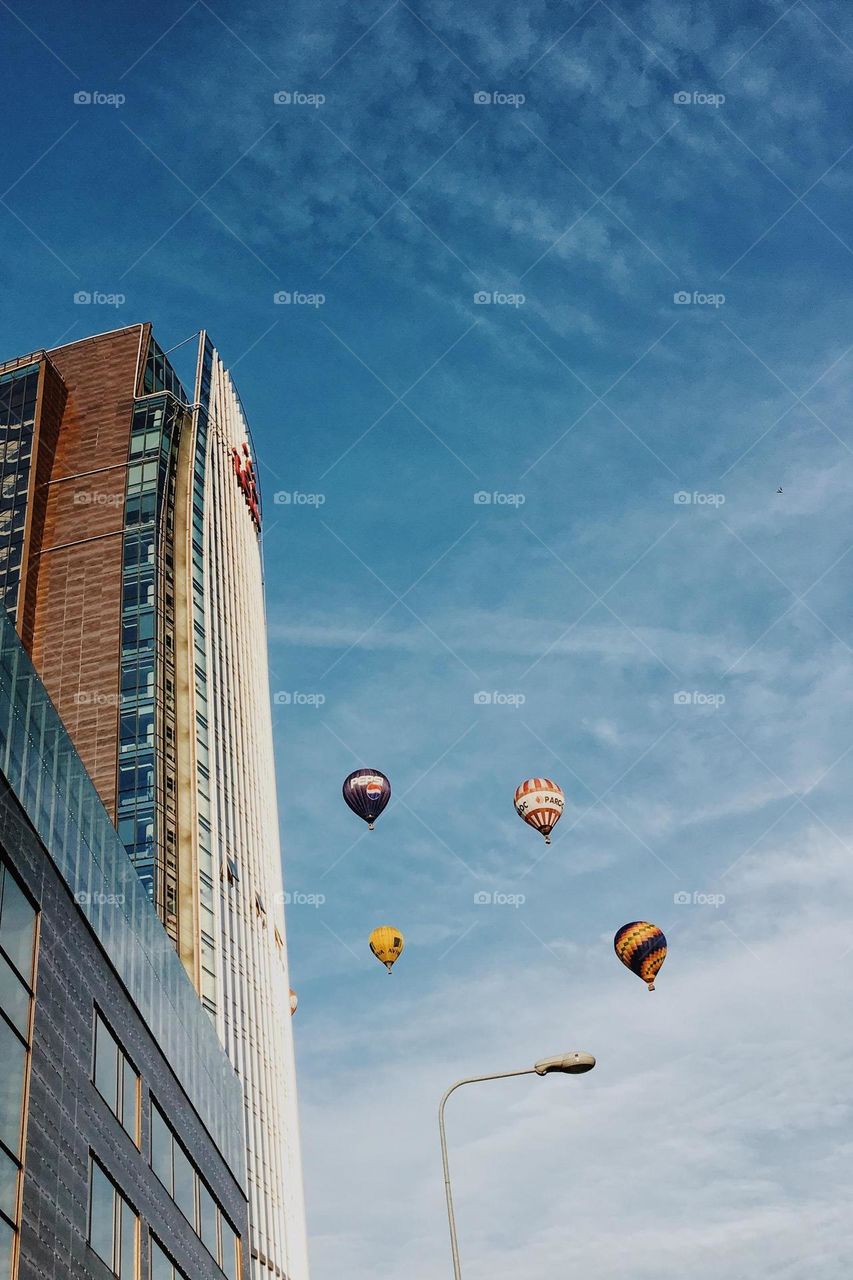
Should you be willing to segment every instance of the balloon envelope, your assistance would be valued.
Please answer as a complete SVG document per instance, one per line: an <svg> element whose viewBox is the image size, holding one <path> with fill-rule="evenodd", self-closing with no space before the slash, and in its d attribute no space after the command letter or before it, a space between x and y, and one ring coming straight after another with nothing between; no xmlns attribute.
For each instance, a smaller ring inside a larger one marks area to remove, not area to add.
<svg viewBox="0 0 853 1280"><path fill-rule="evenodd" d="M403 934L397 929L391 926L379 926L370 935L369 944L372 952L386 967L389 973L404 949L405 943Z"/></svg>
<svg viewBox="0 0 853 1280"><path fill-rule="evenodd" d="M391 795L391 785L387 777L377 769L361 768L348 775L343 784L342 791L344 799L351 810L368 823L371 830L375 821L387 805Z"/></svg>
<svg viewBox="0 0 853 1280"><path fill-rule="evenodd" d="M667 955L667 942L662 930L656 925L642 921L635 921L622 926L616 933L614 939L614 948L618 957L626 967L647 983L649 991L655 990L654 980Z"/></svg>
<svg viewBox="0 0 853 1280"><path fill-rule="evenodd" d="M517 812L524 821L539 831L545 839L546 844L550 844L550 833L562 815L565 803L564 793L556 783L546 778L539 777L525 780L516 789L514 803Z"/></svg>
<svg viewBox="0 0 853 1280"><path fill-rule="evenodd" d="M295 1015L298 1005L298 997L296 992L292 989L289 990L289 999L291 1016Z"/></svg>

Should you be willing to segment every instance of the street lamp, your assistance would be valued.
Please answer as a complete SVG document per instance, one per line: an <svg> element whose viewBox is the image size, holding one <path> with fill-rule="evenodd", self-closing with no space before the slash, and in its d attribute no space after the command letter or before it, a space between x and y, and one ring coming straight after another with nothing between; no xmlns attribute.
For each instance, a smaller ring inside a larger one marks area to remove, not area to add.
<svg viewBox="0 0 853 1280"><path fill-rule="evenodd" d="M541 1060L531 1067L518 1070L462 1079L453 1084L445 1093L439 1106L439 1124L449 1227L455 1280L461 1280L461 1274L450 1178L445 1127L445 1109L448 1098L457 1089L464 1085L530 1074L544 1075L553 1073L582 1074L591 1070L595 1065L595 1057L588 1053L575 1052Z"/></svg>

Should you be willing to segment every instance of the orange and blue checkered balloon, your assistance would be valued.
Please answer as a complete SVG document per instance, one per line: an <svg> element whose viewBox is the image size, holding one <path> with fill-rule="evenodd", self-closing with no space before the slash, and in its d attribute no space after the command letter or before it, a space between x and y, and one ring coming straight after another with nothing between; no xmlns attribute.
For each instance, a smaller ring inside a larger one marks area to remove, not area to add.
<svg viewBox="0 0 853 1280"><path fill-rule="evenodd" d="M614 939L614 948L618 957L626 967L647 983L649 991L654 991L654 980L666 957L667 951L667 944L665 936L660 928L648 922L636 921L623 925L616 933Z"/></svg>

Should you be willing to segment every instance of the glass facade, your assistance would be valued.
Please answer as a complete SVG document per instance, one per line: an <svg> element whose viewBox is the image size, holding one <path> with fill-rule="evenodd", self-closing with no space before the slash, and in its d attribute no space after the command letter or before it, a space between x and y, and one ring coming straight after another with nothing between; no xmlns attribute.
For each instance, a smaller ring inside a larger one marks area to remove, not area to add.
<svg viewBox="0 0 853 1280"><path fill-rule="evenodd" d="M17 612L33 443L33 438L40 365L34 363L0 376L0 598L14 619Z"/></svg>
<svg viewBox="0 0 853 1280"><path fill-rule="evenodd" d="M0 1280L9 1280L13 1273L15 1239L19 1220L19 1196L22 1164L24 1119L23 1109L29 1063L37 925L37 912L9 869L0 861Z"/></svg>
<svg viewBox="0 0 853 1280"><path fill-rule="evenodd" d="M90 1181L88 1242L92 1249L120 1280L138 1280L139 1233L139 1220L137 1215L96 1161L90 1157Z"/></svg>
<svg viewBox="0 0 853 1280"><path fill-rule="evenodd" d="M94 1059L93 1080L98 1090L135 1145L139 1146L139 1114L140 1096L139 1075L96 1008L94 1019Z"/></svg>
<svg viewBox="0 0 853 1280"><path fill-rule="evenodd" d="M245 1187L245 1144L241 1085L224 1054L211 1024L96 791L6 612L0 609L0 771L46 847L175 1074L241 1187ZM7 957L15 968L25 945L26 932L10 926ZM0 1071L3 1087L11 1088L12 1070ZM4 1019L11 1034L21 997L16 1012ZM10 1062L16 1060L13 1038L9 1040ZM0 950L5 948L0 914ZM2 1113L11 1113L4 1100Z"/></svg>
<svg viewBox="0 0 853 1280"><path fill-rule="evenodd" d="M152 1099L151 1112L151 1167L209 1251L228 1280L239 1280L239 1238L156 1103Z"/></svg>
<svg viewBox="0 0 853 1280"><path fill-rule="evenodd" d="M185 415L184 406L171 390L139 400L134 408L127 470L122 580L121 691L117 824L120 837L172 938L177 936L177 882L174 689L174 603L172 543L173 497L176 450ZM146 369L154 360L160 368L161 357L151 354Z"/></svg>

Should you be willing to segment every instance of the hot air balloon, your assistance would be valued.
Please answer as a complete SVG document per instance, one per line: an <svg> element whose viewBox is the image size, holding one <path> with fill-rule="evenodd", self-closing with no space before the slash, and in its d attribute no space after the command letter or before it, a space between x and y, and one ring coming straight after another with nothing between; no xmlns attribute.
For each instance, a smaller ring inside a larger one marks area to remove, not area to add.
<svg viewBox="0 0 853 1280"><path fill-rule="evenodd" d="M667 944L665 936L660 928L648 922L636 921L623 925L614 936L614 948L618 957L626 967L647 983L649 991L655 990L654 980L666 957L667 951Z"/></svg>
<svg viewBox="0 0 853 1280"><path fill-rule="evenodd" d="M369 943L371 951L386 967L390 975L393 966L402 953L405 943L402 933L393 927L389 926L380 926L373 930L370 936Z"/></svg>
<svg viewBox="0 0 853 1280"><path fill-rule="evenodd" d="M517 812L525 822L540 831L544 837L546 844L550 844L550 833L562 815L565 799L562 789L554 782L546 778L539 777L526 780L519 785L515 793L514 803Z"/></svg>
<svg viewBox="0 0 853 1280"><path fill-rule="evenodd" d="M291 1016L292 1016L296 1013L298 1006L298 997L296 992L292 989L289 990L289 1000Z"/></svg>
<svg viewBox="0 0 853 1280"><path fill-rule="evenodd" d="M375 821L387 805L391 794L391 787L388 778L376 769L361 768L350 774L344 781L342 791L344 799L351 810L368 823L369 830L373 829Z"/></svg>

